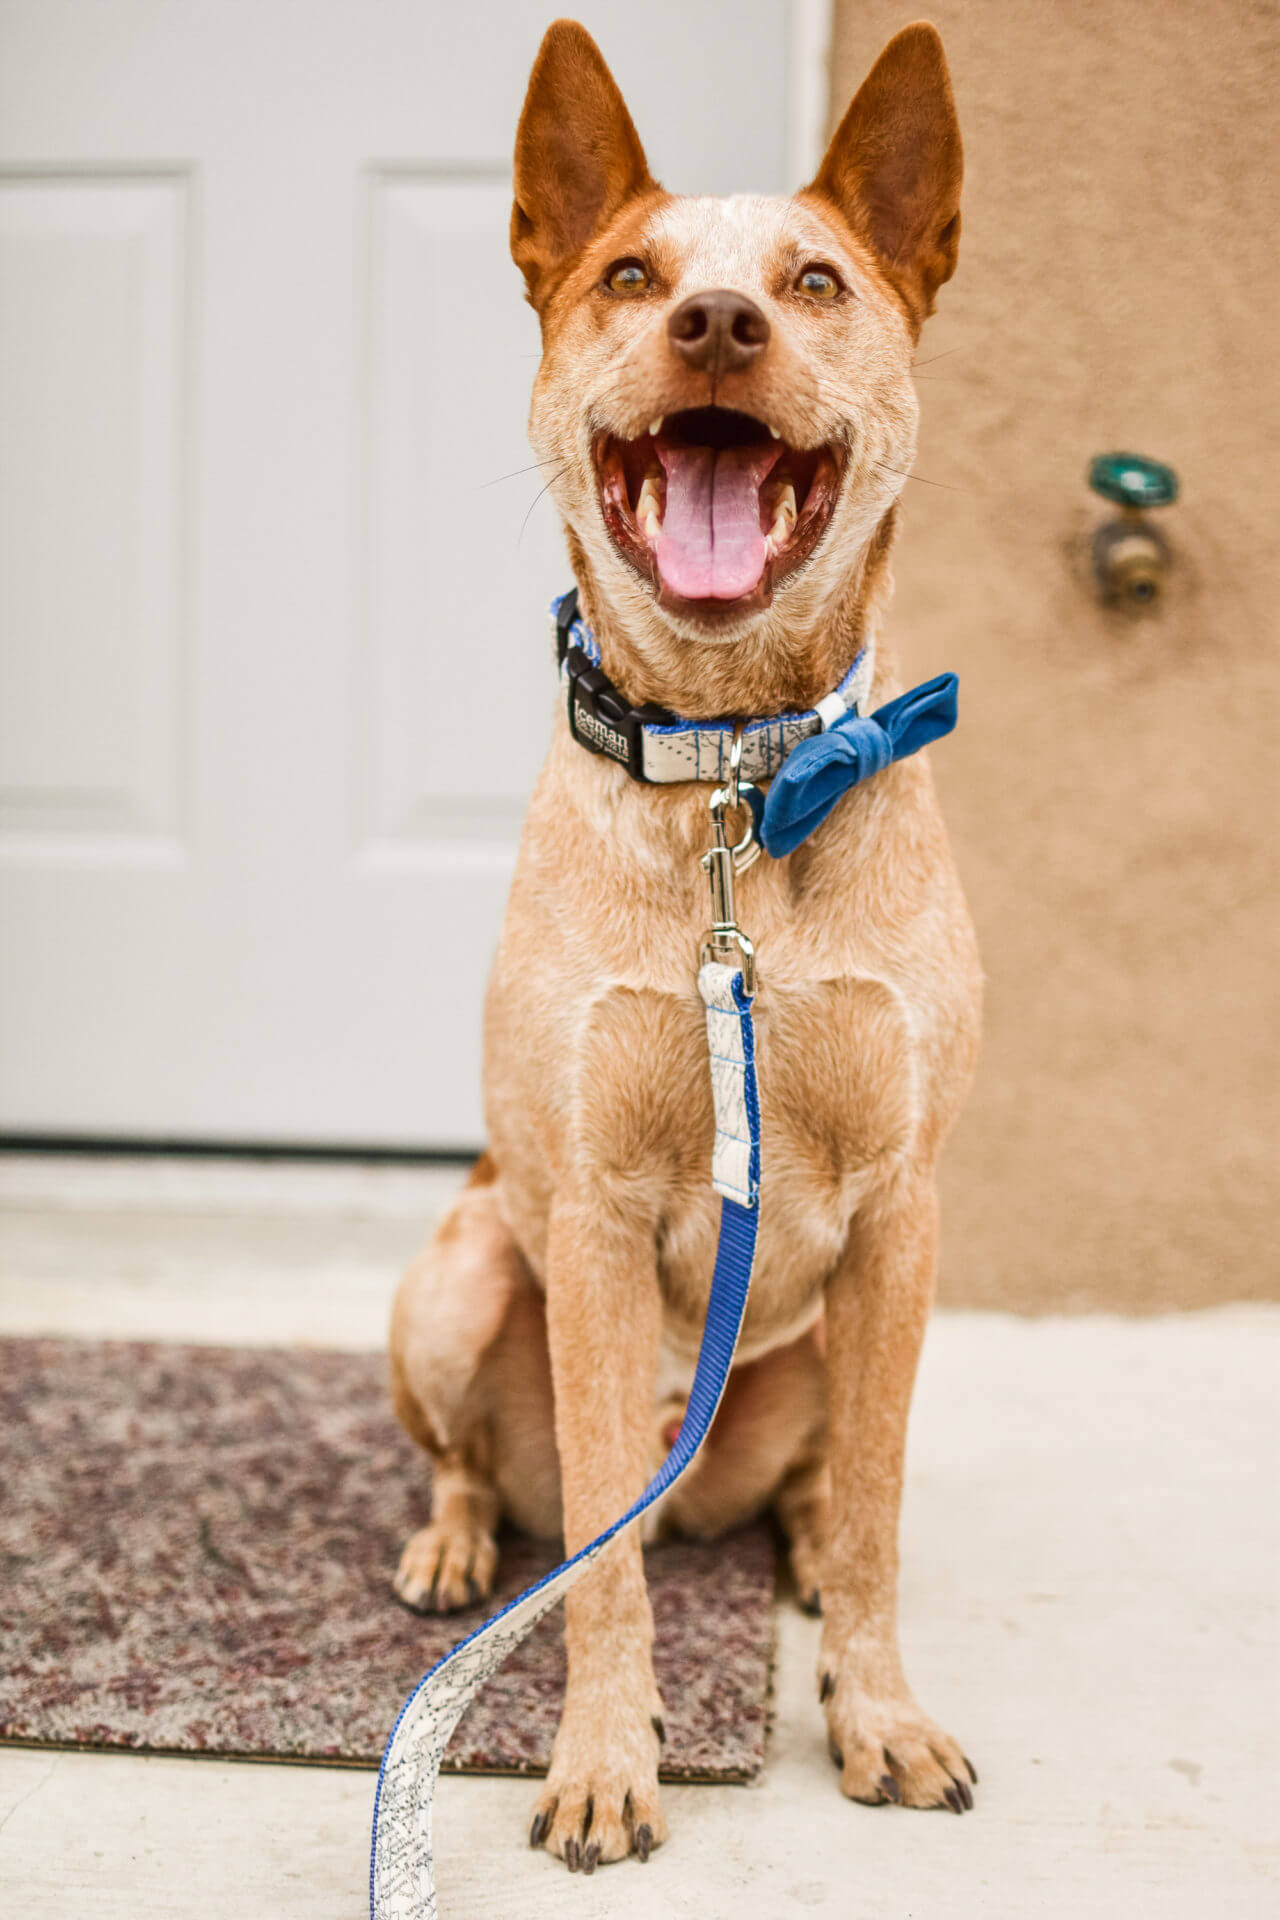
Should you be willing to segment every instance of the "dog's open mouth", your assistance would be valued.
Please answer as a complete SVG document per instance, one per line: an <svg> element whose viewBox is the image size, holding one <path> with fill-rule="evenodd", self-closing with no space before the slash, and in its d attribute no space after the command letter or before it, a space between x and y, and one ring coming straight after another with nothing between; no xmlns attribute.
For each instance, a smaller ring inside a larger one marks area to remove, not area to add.
<svg viewBox="0 0 1280 1920"><path fill-rule="evenodd" d="M606 433L596 438L595 453L605 524L618 550L656 585L660 604L673 608L692 607L708 613L768 605L775 584L811 553L831 517L841 469L834 448L795 449L750 414L708 406L656 420L648 432L632 441Z"/></svg>

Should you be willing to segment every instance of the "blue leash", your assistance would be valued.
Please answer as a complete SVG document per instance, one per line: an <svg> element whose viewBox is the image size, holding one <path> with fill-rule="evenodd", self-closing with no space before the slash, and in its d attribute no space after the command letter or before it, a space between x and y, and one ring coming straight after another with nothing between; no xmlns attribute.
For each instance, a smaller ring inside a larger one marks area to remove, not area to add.
<svg viewBox="0 0 1280 1920"><path fill-rule="evenodd" d="M760 1117L751 1004L741 969L712 960L701 967L698 981L706 1006L717 1129L713 1182L722 1195L719 1237L705 1325L683 1424L666 1459L634 1504L602 1534L476 1629L423 1677L403 1705L384 1750L375 1798L370 1871L370 1920L437 1920L431 1845L432 1802L443 1754L460 1718L481 1685L611 1541L674 1485L704 1443L726 1386L748 1298L759 1220Z"/></svg>
<svg viewBox="0 0 1280 1920"><path fill-rule="evenodd" d="M600 1553L676 1482L705 1440L726 1385L747 1302L757 1237L761 1130L751 1007L756 985L753 944L736 924L733 881L764 848L772 857L786 856L809 836L849 789L948 733L956 723L957 679L946 673L892 700L868 717L845 708L790 750L766 797L741 776L744 726L734 727L727 783L710 797L714 843L702 860L710 881L713 923L702 946L698 986L704 999L716 1124L711 1183L722 1196L720 1230L706 1322L684 1421L666 1460L631 1508L599 1536L462 1641L420 1681L403 1705L384 1751L375 1800L370 1878L370 1920L437 1920L431 1845L432 1803L443 1754L462 1714L480 1687ZM746 806L748 824L742 840L728 842L725 816Z"/></svg>

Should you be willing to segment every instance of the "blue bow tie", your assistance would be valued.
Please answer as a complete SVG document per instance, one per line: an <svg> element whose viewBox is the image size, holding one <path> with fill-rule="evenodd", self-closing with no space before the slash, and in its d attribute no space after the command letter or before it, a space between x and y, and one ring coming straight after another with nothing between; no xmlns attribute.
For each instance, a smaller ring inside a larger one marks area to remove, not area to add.
<svg viewBox="0 0 1280 1920"><path fill-rule="evenodd" d="M783 857L800 845L825 819L840 798L855 785L952 731L957 721L958 678L947 672L893 699L868 718L847 712L834 726L800 742L788 756L757 813L757 830L769 855Z"/></svg>

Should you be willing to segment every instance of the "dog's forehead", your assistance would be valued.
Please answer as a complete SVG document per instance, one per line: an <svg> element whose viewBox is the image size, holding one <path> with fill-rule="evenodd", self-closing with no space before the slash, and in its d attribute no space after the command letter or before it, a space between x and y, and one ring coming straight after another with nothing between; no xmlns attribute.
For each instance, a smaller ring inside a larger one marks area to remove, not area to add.
<svg viewBox="0 0 1280 1920"><path fill-rule="evenodd" d="M681 282L698 286L721 285L744 287L765 285L781 259L807 248L832 252L834 236L815 213L791 198L740 195L729 197L702 196L667 200L652 217L647 238L670 266L677 268Z"/></svg>

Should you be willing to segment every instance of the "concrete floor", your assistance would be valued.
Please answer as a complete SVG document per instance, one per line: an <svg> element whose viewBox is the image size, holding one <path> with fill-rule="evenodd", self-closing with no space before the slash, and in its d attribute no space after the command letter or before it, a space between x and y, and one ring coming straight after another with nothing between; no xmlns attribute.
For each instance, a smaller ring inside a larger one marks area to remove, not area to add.
<svg viewBox="0 0 1280 1920"><path fill-rule="evenodd" d="M1274 1738L1280 1692L1274 1613L1280 1558L1273 1471L1279 1433L1280 1309L1250 1306L1157 1320L1028 1320L966 1312L937 1317L918 1386L904 1524L903 1631L908 1670L922 1699L962 1740L983 1775L977 1813L963 1818L852 1806L838 1798L813 1695L817 1625L781 1607L775 1721L764 1782L753 1788L667 1788L672 1841L643 1868L634 1862L578 1879L521 1846L532 1796L529 1782L447 1778L436 1808L442 1920L625 1920L672 1915L718 1920L828 1915L847 1920L1261 1916L1280 1913ZM0 1330L379 1346L393 1274L458 1178L451 1172L13 1158L0 1161ZM366 1845L374 1778L370 1772L0 1749L0 1912L94 1920L357 1920L366 1907Z"/></svg>

